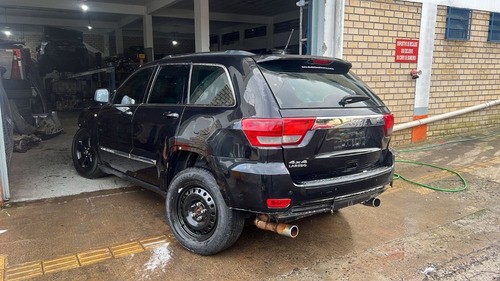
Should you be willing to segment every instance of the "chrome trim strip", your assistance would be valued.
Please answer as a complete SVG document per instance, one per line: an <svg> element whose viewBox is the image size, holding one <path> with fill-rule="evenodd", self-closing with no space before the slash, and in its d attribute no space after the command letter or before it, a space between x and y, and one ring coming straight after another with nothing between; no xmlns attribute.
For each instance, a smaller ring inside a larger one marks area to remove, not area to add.
<svg viewBox="0 0 500 281"><path fill-rule="evenodd" d="M368 127L373 126L380 126L384 125L384 120L383 115L366 115L364 116L353 116L331 117L317 117L313 129L321 129L344 128Z"/></svg>
<svg viewBox="0 0 500 281"><path fill-rule="evenodd" d="M129 154L123 152L108 148L101 146L99 146L100 149L106 152L114 154L122 157L129 158Z"/></svg>
<svg viewBox="0 0 500 281"><path fill-rule="evenodd" d="M142 162L149 164L156 165L157 161L149 158L144 157L131 154L130 155L130 159Z"/></svg>
<svg viewBox="0 0 500 281"><path fill-rule="evenodd" d="M331 185L343 184L353 180L357 181L361 181L366 179L372 177L382 176L383 174L390 173L395 166L385 166L372 170L370 170L350 175L346 175L333 178L329 179L324 179L301 182L300 184L296 184L296 186L307 189Z"/></svg>
<svg viewBox="0 0 500 281"><path fill-rule="evenodd" d="M157 161L152 159L140 156L134 155L129 153L129 154L119 151L101 146L99 146L100 149L106 152L110 153L123 157L138 161L143 162L149 164L156 165Z"/></svg>
<svg viewBox="0 0 500 281"><path fill-rule="evenodd" d="M343 151L338 151L330 153L321 154L317 157L314 158L316 159L321 159L338 157L353 156L362 154L369 153L377 152L383 150L380 148L363 148L361 149L354 149Z"/></svg>

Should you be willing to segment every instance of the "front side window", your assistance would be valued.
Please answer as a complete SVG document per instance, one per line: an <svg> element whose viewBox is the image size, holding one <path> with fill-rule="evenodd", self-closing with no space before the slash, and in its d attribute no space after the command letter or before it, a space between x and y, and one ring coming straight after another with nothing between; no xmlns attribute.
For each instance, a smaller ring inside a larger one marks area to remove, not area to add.
<svg viewBox="0 0 500 281"><path fill-rule="evenodd" d="M190 89L189 104L216 106L233 106L235 103L234 93L233 93L229 78L224 68L220 66L208 65L193 65Z"/></svg>
<svg viewBox="0 0 500 281"><path fill-rule="evenodd" d="M445 38L449 40L469 40L470 27L472 11L467 9L448 7L447 23L446 30Z"/></svg>
<svg viewBox="0 0 500 281"><path fill-rule="evenodd" d="M114 99L114 104L123 105L130 105L142 103L148 84L154 69L153 67L149 67L139 71L135 73L120 86L116 91Z"/></svg>
<svg viewBox="0 0 500 281"><path fill-rule="evenodd" d="M160 70L152 88L148 101L149 104L183 104L183 97L187 88L190 67L187 65L164 65Z"/></svg>

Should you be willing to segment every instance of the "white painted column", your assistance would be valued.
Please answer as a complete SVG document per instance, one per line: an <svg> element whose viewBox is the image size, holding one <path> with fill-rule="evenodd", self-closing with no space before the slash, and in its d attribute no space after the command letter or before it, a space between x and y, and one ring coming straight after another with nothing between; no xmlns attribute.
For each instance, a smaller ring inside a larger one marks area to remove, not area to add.
<svg viewBox="0 0 500 281"><path fill-rule="evenodd" d="M143 18L143 42L146 55L147 61L151 61L154 60L153 38L153 36L152 15L144 15Z"/></svg>
<svg viewBox="0 0 500 281"><path fill-rule="evenodd" d="M428 112L430 87L431 83L432 62L433 56L435 33L437 14L437 4L425 2L422 5L422 9L420 30L419 43L419 53L417 65L418 70L422 70L422 73L416 82L416 88L414 106L414 116L426 115Z"/></svg>
<svg viewBox="0 0 500 281"><path fill-rule="evenodd" d="M209 4L208 0L194 0L194 12L195 34L195 52L206 52L210 51L210 45L209 12Z"/></svg>
<svg viewBox="0 0 500 281"><path fill-rule="evenodd" d="M332 44L333 44L333 57L342 59L343 54L344 24L344 16L345 0L336 0L334 10L334 36Z"/></svg>
<svg viewBox="0 0 500 281"><path fill-rule="evenodd" d="M124 53L123 36L123 31L120 27L119 29L115 29L115 40L116 54L122 54Z"/></svg>
<svg viewBox="0 0 500 281"><path fill-rule="evenodd" d="M103 36L103 56L107 57L108 56L110 55L110 42L109 33L105 33L101 36Z"/></svg>
<svg viewBox="0 0 500 281"><path fill-rule="evenodd" d="M311 54L316 55L330 57L342 58L343 50L344 14L345 0L312 0L312 15L311 40L310 44L311 48Z"/></svg>
<svg viewBox="0 0 500 281"><path fill-rule="evenodd" d="M8 173L8 160L6 155L5 146L6 146L4 140L5 140L3 124L3 118L7 118L7 115L2 114L2 110L0 105L0 176L1 184L0 196L3 196L0 199L0 204L5 200L9 200L10 198L9 180ZM6 136L9 137L11 136Z"/></svg>
<svg viewBox="0 0 500 281"><path fill-rule="evenodd" d="M330 57L342 58L343 48L343 32L344 10L345 0L325 0L324 24L323 35L322 53L319 53L323 56Z"/></svg>
<svg viewBox="0 0 500 281"><path fill-rule="evenodd" d="M312 17L311 22L311 30L310 41L311 55L323 55L323 40L325 21L324 23L325 13L325 0L311 0L309 3L310 7L308 8L312 9L311 14Z"/></svg>

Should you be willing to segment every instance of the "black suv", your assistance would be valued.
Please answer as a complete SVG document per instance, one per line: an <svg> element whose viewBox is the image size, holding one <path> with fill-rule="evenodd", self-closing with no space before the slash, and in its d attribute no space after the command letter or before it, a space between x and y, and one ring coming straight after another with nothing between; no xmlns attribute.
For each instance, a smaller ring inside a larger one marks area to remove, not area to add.
<svg viewBox="0 0 500 281"><path fill-rule="evenodd" d="M74 166L80 175L91 179L109 173L124 178L166 196L166 214L172 233L185 248L202 255L214 254L232 245L239 237L246 221L251 219L257 227L292 237L298 235L298 228L284 223L307 216L335 210L360 203L379 205L377 198L393 180L394 157L388 146L394 121L393 116L379 98L349 70L352 64L338 59L311 56L271 55L258 56L241 51L205 53L168 57L145 65L136 71L112 94L104 89L97 90L95 99L99 104L82 111L78 123L80 128L74 138L72 151Z"/></svg>

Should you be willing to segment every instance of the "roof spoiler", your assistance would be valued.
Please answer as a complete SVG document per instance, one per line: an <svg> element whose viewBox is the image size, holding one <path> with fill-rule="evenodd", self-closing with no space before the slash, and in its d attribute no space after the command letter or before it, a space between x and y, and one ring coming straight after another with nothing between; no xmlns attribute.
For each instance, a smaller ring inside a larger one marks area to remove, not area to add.
<svg viewBox="0 0 500 281"><path fill-rule="evenodd" d="M293 56L287 55L283 56L277 55L273 55L269 56L265 56L260 58L255 58L256 62L261 66L271 71L286 72L302 72L321 73L340 74L344 74L348 72L352 66L352 64L346 61L334 58L307 56Z"/></svg>

